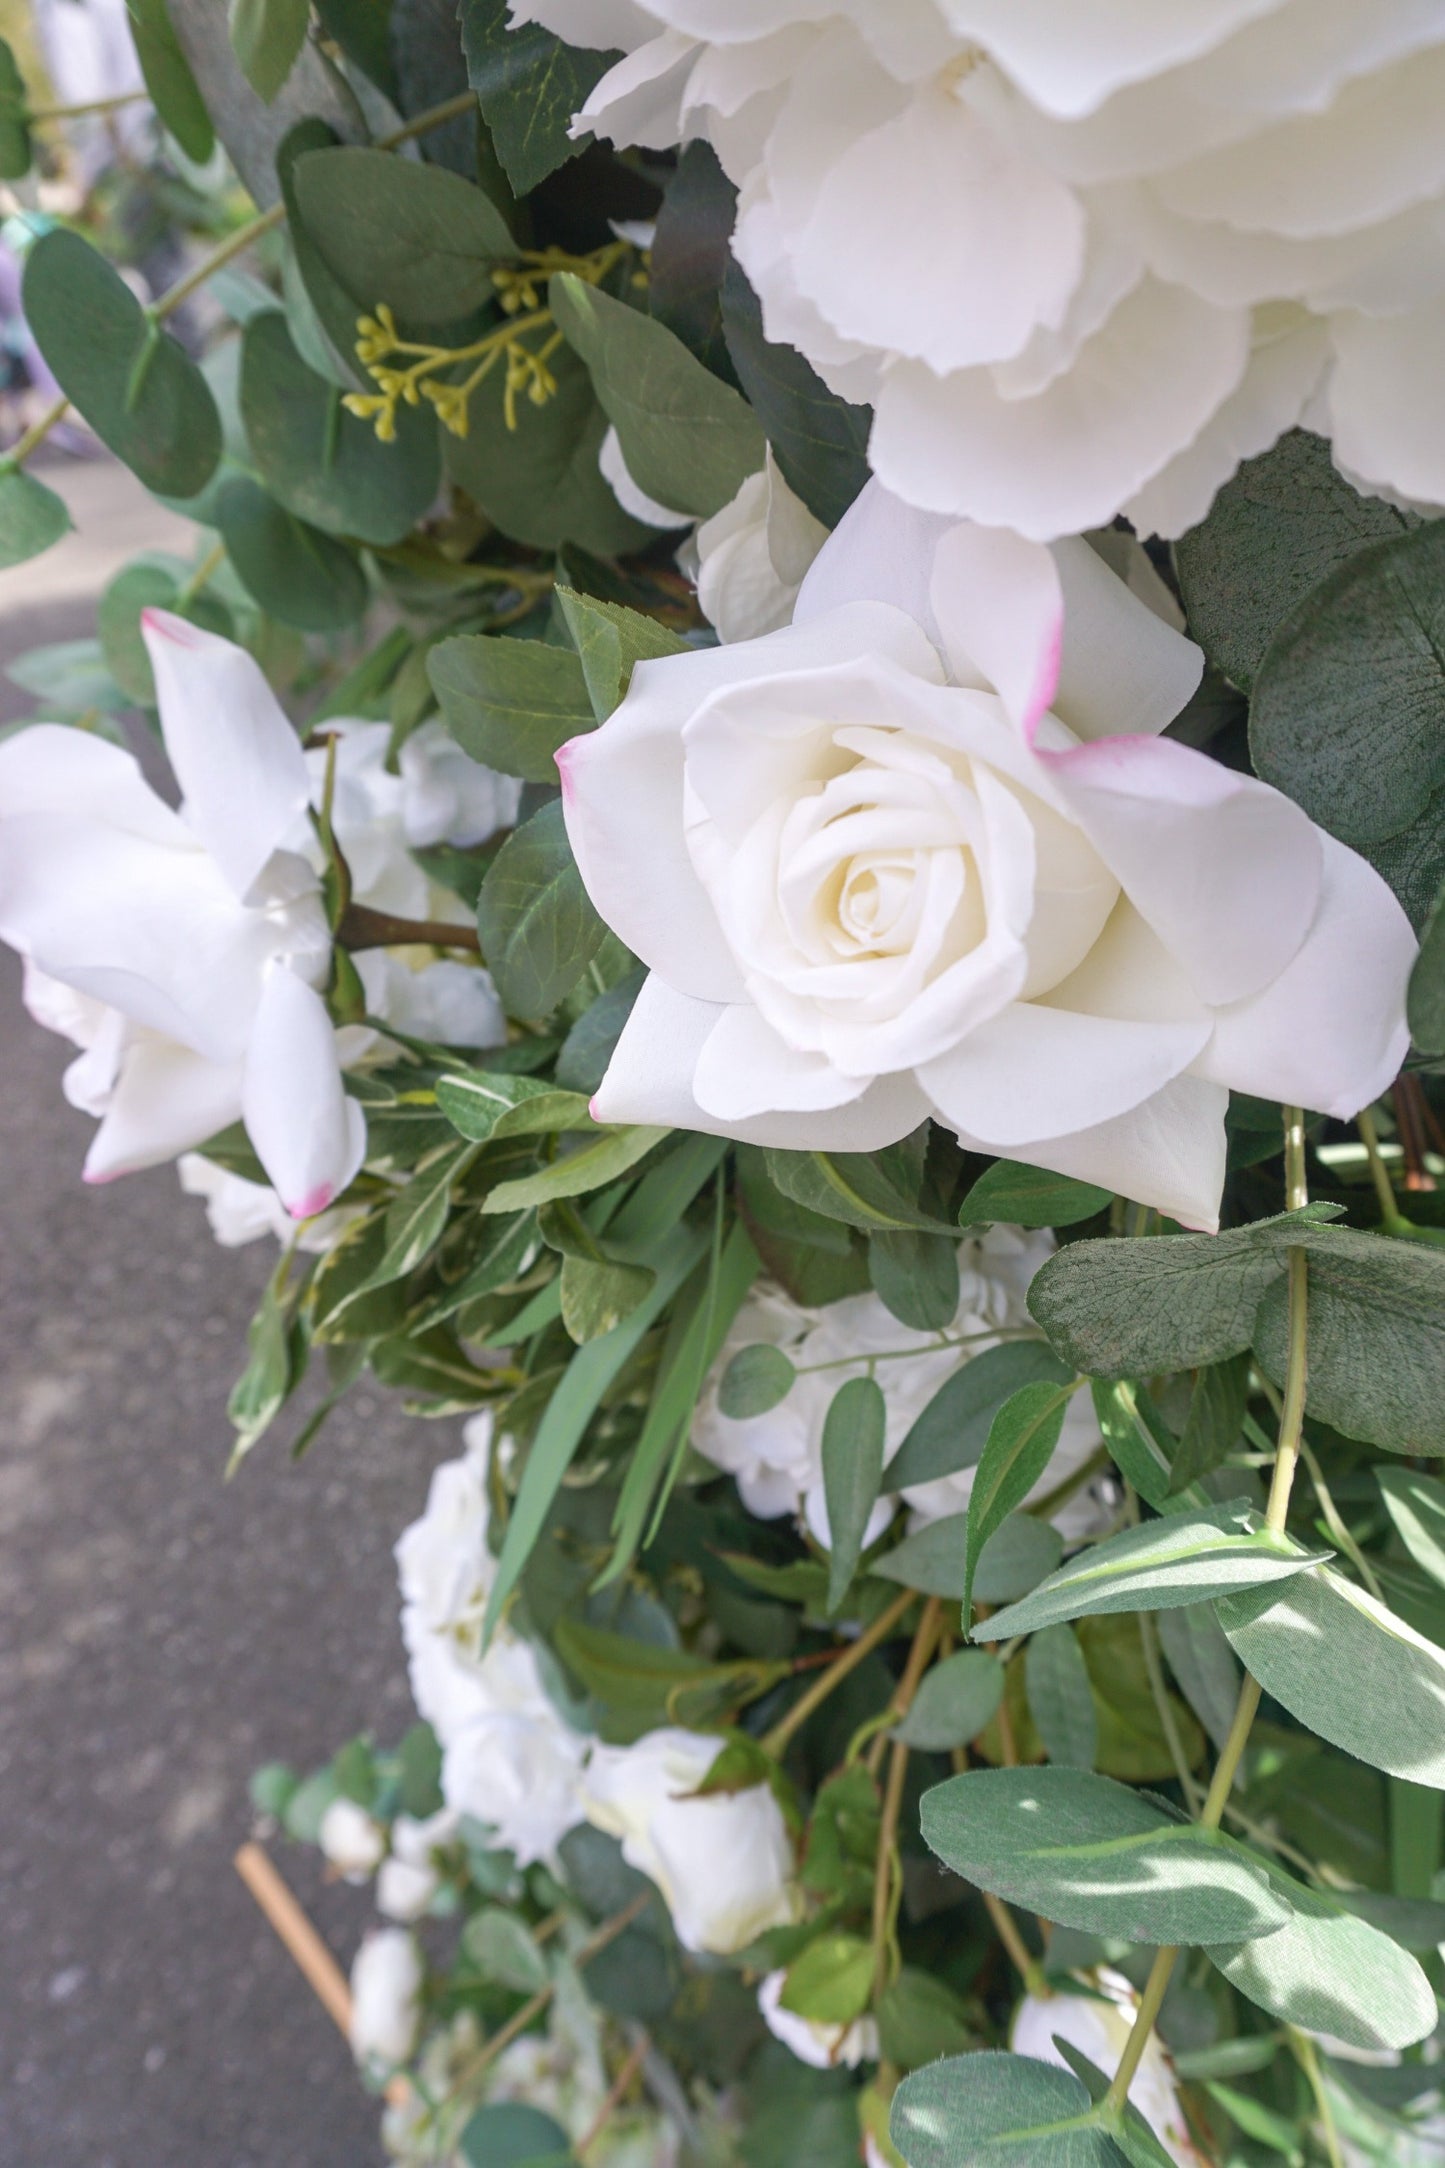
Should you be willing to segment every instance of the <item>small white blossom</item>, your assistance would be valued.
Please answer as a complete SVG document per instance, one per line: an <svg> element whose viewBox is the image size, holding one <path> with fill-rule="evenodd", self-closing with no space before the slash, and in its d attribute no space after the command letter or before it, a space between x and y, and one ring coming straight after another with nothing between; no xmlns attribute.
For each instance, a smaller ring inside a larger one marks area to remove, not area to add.
<svg viewBox="0 0 1445 2168"><path fill-rule="evenodd" d="M391 2069L405 2062L415 2046L421 2019L421 1990L425 1974L420 1949L414 1937L403 1928L391 1927L369 1933L357 1954L351 1973L352 2014L348 2037L357 2062Z"/></svg>
<svg viewBox="0 0 1445 2168"><path fill-rule="evenodd" d="M825 2023L803 2017L783 2006L781 1999L787 1973L778 1969L766 1975L758 1987L758 2007L770 2031L800 2060L816 2068L855 2067L862 2062L877 2059L880 2048L876 2020L866 2016L847 2024Z"/></svg>

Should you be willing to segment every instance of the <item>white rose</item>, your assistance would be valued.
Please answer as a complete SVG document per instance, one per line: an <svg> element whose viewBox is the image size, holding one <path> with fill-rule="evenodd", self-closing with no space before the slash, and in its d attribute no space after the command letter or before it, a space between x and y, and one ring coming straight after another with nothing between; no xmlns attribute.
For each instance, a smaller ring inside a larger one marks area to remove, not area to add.
<svg viewBox="0 0 1445 2168"><path fill-rule="evenodd" d="M457 744L435 718L406 736L398 753L402 828L408 844L419 849L446 843L463 849L484 842L498 830L515 824L522 784L473 760Z"/></svg>
<svg viewBox="0 0 1445 2168"><path fill-rule="evenodd" d="M67 1096L102 1117L85 1162L86 1180L101 1181L173 1158L243 1117L255 1150L294 1219L322 1212L358 1171L366 1141L361 1109L343 1093L336 1038L319 991L330 964L330 940L314 867L291 846L309 799L307 757L254 660L241 649L162 611L146 610L141 625L155 675L163 739L184 800L176 813L151 790L131 756L101 738L50 723L24 729L0 745L0 935L36 968L31 997L60 1022L56 981L77 1001L68 1021L86 1049L67 1079Z"/></svg>
<svg viewBox="0 0 1445 2168"><path fill-rule="evenodd" d="M1138 2010L1139 1997L1124 1976L1103 1967L1090 1980L1101 1992L1099 1998L1064 1991L1045 1998L1027 1995L1015 2014L1010 2041L1012 2053L1067 2068L1067 2063L1053 2042L1057 2035L1085 2054L1108 2078L1115 2075ZM1157 2035L1151 2035L1128 2095L1178 2168L1203 2168L1201 2157L1191 2142L1169 2058Z"/></svg>
<svg viewBox="0 0 1445 2168"><path fill-rule="evenodd" d="M860 2062L877 2059L879 2051L878 2028L871 2016L858 2019L847 2025L822 2023L800 2016L782 2006L781 1997L786 1978L784 1969L767 1974L758 1987L758 2006L768 2029L800 2060L816 2068L856 2067Z"/></svg>
<svg viewBox="0 0 1445 2168"><path fill-rule="evenodd" d="M766 469L746 479L731 502L699 526L695 539L698 600L703 611L724 643L746 639L777 629L790 620L801 583L829 533L789 487L768 450Z"/></svg>
<svg viewBox="0 0 1445 2168"><path fill-rule="evenodd" d="M443 1755L442 1790L449 1807L486 1825L496 1846L512 1853L522 1868L540 1861L554 1863L561 1838L585 1819L580 1786L589 1741L569 1727L547 1700L538 1680L533 1698L524 1709L483 1711L465 1720L448 1736Z"/></svg>
<svg viewBox="0 0 1445 2168"><path fill-rule="evenodd" d="M421 1991L425 1971L416 1938L400 1927L371 1932L360 1947L351 1971L352 2012L348 2038L357 2062L392 2068L406 2061L415 2045L421 2018Z"/></svg>
<svg viewBox="0 0 1445 2168"><path fill-rule="evenodd" d="M1176 534L1199 519L1235 464L1302 420L1332 437L1338 464L1363 486L1438 507L1445 503L1445 440L1436 393L1445 335L1445 254L1438 237L1445 182L1437 115L1445 77L1445 22L1434 7L1353 8L1319 34L1312 0L1222 0L1211 8L1080 10L1068 0L1020 8L995 0L788 0L741 14L734 0L645 0L600 8L587 0L520 0L517 16L544 21L573 42L621 47L626 56L596 85L576 128L655 149L705 134L741 192L734 248L761 298L768 336L797 345L842 396L875 405L870 461L889 486L913 502L1048 539L1127 514L1141 530Z"/></svg>
<svg viewBox="0 0 1445 2168"><path fill-rule="evenodd" d="M675 1727L653 1731L629 1747L595 1746L581 1792L585 1816L595 1827L621 1840L624 1859L658 1884L680 1940L690 1951L729 1955L741 1950L769 1927L792 1922L799 1914L793 1847L779 1804L766 1786L700 1797L693 1796L722 1750L719 1740Z"/></svg>
<svg viewBox="0 0 1445 2168"><path fill-rule="evenodd" d="M328 1861L346 1880L358 1883L366 1881L376 1870L387 1852L386 1831L366 1810L349 1798L340 1795L329 1803L322 1817L318 1834L320 1849Z"/></svg>
<svg viewBox="0 0 1445 2168"><path fill-rule="evenodd" d="M1387 1086L1405 1054L1404 989L1417 947L1401 909L1376 873L1278 792L1160 734L1196 685L1202 659L1077 540L1048 549L1011 534L912 512L873 482L850 511L807 575L792 625L762 639L640 663L615 715L559 753L569 836L585 883L602 916L651 969L593 1105L599 1120L675 1125L786 1148L874 1151L935 1116L971 1147L1100 1184L1199 1227L1218 1224L1228 1087L1348 1117Z"/></svg>

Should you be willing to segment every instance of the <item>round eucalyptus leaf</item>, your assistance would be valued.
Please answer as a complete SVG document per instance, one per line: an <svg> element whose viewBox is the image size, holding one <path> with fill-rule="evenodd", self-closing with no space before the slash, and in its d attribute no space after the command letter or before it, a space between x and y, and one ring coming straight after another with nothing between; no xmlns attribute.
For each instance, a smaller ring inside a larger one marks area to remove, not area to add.
<svg viewBox="0 0 1445 2168"><path fill-rule="evenodd" d="M39 555L59 540L72 526L69 511L58 494L21 469L0 473L0 570Z"/></svg>
<svg viewBox="0 0 1445 2168"><path fill-rule="evenodd" d="M153 491L175 497L192 497L205 487L221 454L221 426L214 399L199 368L170 336L153 324L123 279L101 255L75 233L57 229L43 236L29 252L23 280L24 307L30 327L62 390L101 439Z"/></svg>

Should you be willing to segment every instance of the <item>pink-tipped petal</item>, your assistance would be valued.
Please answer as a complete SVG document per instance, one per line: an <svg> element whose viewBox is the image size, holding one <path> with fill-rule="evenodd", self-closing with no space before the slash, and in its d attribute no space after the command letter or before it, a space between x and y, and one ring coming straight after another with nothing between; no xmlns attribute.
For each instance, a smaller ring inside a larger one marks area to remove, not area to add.
<svg viewBox="0 0 1445 2168"><path fill-rule="evenodd" d="M366 1150L365 1120L360 1108L344 1091L337 1053L335 1032L321 996L290 969L277 964L266 977L245 1064L242 1111L251 1143L291 1216L305 1219L342 1192L357 1173Z"/></svg>
<svg viewBox="0 0 1445 2168"><path fill-rule="evenodd" d="M143 612L142 628L155 679L162 733L183 797L183 818L221 869L237 898L246 899L272 853L292 841L309 799L309 776L301 743L254 658L234 644L158 609Z"/></svg>
<svg viewBox="0 0 1445 2168"><path fill-rule="evenodd" d="M1041 715L1053 704L1064 637L1064 600L1058 570L1048 549L1009 531L961 522L950 528L937 543L931 582L931 603L953 679L962 685L996 690L1012 720L1030 737Z"/></svg>

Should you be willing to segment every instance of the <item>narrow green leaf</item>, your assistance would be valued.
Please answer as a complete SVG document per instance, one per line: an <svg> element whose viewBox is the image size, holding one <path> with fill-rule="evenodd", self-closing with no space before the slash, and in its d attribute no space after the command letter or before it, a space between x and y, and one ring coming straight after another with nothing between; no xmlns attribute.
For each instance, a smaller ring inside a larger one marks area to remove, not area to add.
<svg viewBox="0 0 1445 2168"><path fill-rule="evenodd" d="M0 570L37 556L61 539L73 527L69 512L60 495L21 469L0 472Z"/></svg>
<svg viewBox="0 0 1445 2168"><path fill-rule="evenodd" d="M490 1191L479 1208L483 1214L513 1212L557 1200L586 1194L625 1174L670 1133L666 1129L637 1126L600 1130L596 1140L556 1160L537 1174L505 1182Z"/></svg>
<svg viewBox="0 0 1445 2168"><path fill-rule="evenodd" d="M766 443L756 416L738 392L708 371L662 323L570 273L559 273L549 282L550 306L559 328L589 369L600 403L617 431L627 469L639 487L661 504L675 504L679 513L704 519L723 509L746 479L764 466Z"/></svg>
<svg viewBox="0 0 1445 2168"><path fill-rule="evenodd" d="M145 85L163 125L174 137L187 157L199 165L208 162L215 145L215 135L206 105L172 25L165 0L125 0L131 33Z"/></svg>
<svg viewBox="0 0 1445 2168"><path fill-rule="evenodd" d="M1069 1927L1150 1944L1211 1943L1270 1935L1291 1920L1291 1903L1272 1888L1266 1864L1233 1838L1176 1816L1163 1802L1106 1778L1074 1768L974 1770L927 1791L921 1805L922 1831L929 1846L954 1870L978 1886Z"/></svg>
<svg viewBox="0 0 1445 2168"><path fill-rule="evenodd" d="M309 0L229 0L229 26L232 45L245 77L260 97L268 104L275 98L289 76L304 43L310 10Z"/></svg>
<svg viewBox="0 0 1445 2168"><path fill-rule="evenodd" d="M31 168L32 146L28 117L29 101L23 78L11 46L7 41L0 39L0 179L13 180L23 178Z"/></svg>
<svg viewBox="0 0 1445 2168"><path fill-rule="evenodd" d="M1185 1425L1174 1461L1169 1488L1170 1496L1177 1496L1220 1465L1237 1443L1248 1402L1250 1362L1246 1353L1206 1368L1196 1374Z"/></svg>
<svg viewBox="0 0 1445 2168"><path fill-rule="evenodd" d="M999 1160L970 1189L959 1209L959 1224L966 1226L1002 1221L1033 1228L1069 1225L1095 1216L1109 1205L1114 1193L1046 1170L1007 1160Z"/></svg>
<svg viewBox="0 0 1445 2168"><path fill-rule="evenodd" d="M565 742L595 725L582 666L576 654L536 641L497 636L463 635L439 642L427 656L427 672L448 732L472 759L530 782L557 783L556 752Z"/></svg>
<svg viewBox="0 0 1445 2168"><path fill-rule="evenodd" d="M560 1274L561 1317L571 1340L582 1345L614 1329L645 1299L656 1277L648 1265L627 1263L609 1258L594 1260L571 1256L564 1258Z"/></svg>
<svg viewBox="0 0 1445 2168"><path fill-rule="evenodd" d="M1025 1653L1025 1684L1030 1712L1051 1764L1092 1771L1098 1752L1098 1726L1087 1669L1075 1637L1068 1625L1058 1624L1033 1634Z"/></svg>
<svg viewBox="0 0 1445 2168"><path fill-rule="evenodd" d="M1046 1469L1060 1437L1070 1389L1043 1382L1021 1386L995 1415L968 1499L967 1544L962 1602L965 1619L970 1614L974 1576L981 1549L1011 1511L1022 1505Z"/></svg>
<svg viewBox="0 0 1445 2168"><path fill-rule="evenodd" d="M856 1571L870 1517L877 1500L882 1477L885 1446L886 1406L881 1388L871 1376L848 1379L833 1396L825 1418L821 1446L824 1491L831 1541L828 1606L830 1615L838 1610Z"/></svg>
<svg viewBox="0 0 1445 2168"><path fill-rule="evenodd" d="M438 1078L436 1088L437 1103L445 1117L462 1136L476 1142L511 1136L579 1130L596 1132L585 1099L578 1094L560 1090L546 1081L520 1075L468 1071Z"/></svg>
<svg viewBox="0 0 1445 2168"><path fill-rule="evenodd" d="M1004 1668L990 1652L963 1649L935 1664L925 1675L910 1710L892 1734L910 1747L936 1753L969 1744L988 1724L996 1712L1004 1691Z"/></svg>
<svg viewBox="0 0 1445 2168"><path fill-rule="evenodd" d="M1104 2129L1092 2121L1089 2093L1072 2071L997 2051L981 2051L932 2064L905 2078L894 2095L889 2137L910 2168L960 2168L963 2162L987 2163L989 2168L1119 2168L1121 2155Z"/></svg>
<svg viewBox="0 0 1445 2168"><path fill-rule="evenodd" d="M1021 1602L973 1629L973 1638L996 1639L1037 1632L1063 1621L1094 1614L1163 1610L1278 1582L1320 1563L1332 1553L1306 1550L1268 1531L1245 1498L1202 1510L1192 1508L1127 1529L1083 1550Z"/></svg>
<svg viewBox="0 0 1445 2168"><path fill-rule="evenodd" d="M577 982L606 937L606 928L590 902L568 843L561 803L555 800L545 805L504 842L483 881L478 903L478 929L484 957L508 1012L527 1019L547 1016Z"/></svg>
<svg viewBox="0 0 1445 2168"><path fill-rule="evenodd" d="M1262 1686L1308 1729L1374 1766L1418 1784L1445 1790L1445 1653L1376 1599L1327 1566L1314 1566L1279 1587L1258 1589L1220 1600L1216 1612L1236 1654Z"/></svg>
<svg viewBox="0 0 1445 2168"><path fill-rule="evenodd" d="M1144 1388L1130 1379L1108 1384L1093 1378L1090 1391L1104 1442L1120 1473L1148 1504L1163 1513L1176 1495L1192 1504L1207 1505L1207 1496L1196 1484L1175 1495L1171 1489L1177 1443Z"/></svg>
<svg viewBox="0 0 1445 2168"><path fill-rule="evenodd" d="M1413 968L1408 991L1407 1010L1412 1039L1421 1052L1437 1059L1445 1055L1445 882L1442 883L1422 932L1420 953Z"/></svg>
<svg viewBox="0 0 1445 2168"><path fill-rule="evenodd" d="M766 1150L767 1173L783 1194L808 1210L869 1232L919 1230L930 1233L950 1231L916 1204L917 1168L906 1140L900 1145L872 1155Z"/></svg>
<svg viewBox="0 0 1445 2168"><path fill-rule="evenodd" d="M199 493L213 474L221 453L221 426L214 400L202 372L171 336L153 323L119 274L98 251L72 231L58 227L40 236L27 254L23 283L25 317L62 390L103 441L151 491L183 499Z"/></svg>
<svg viewBox="0 0 1445 2168"><path fill-rule="evenodd" d="M921 1411L889 1464L889 1489L900 1490L955 1474L977 1462L985 1446L993 1420L1010 1396L1024 1385L1040 1382L1069 1383L1073 1374L1043 1341L1019 1340L981 1351L956 1370Z"/></svg>
<svg viewBox="0 0 1445 2168"><path fill-rule="evenodd" d="M974 1567L973 1596L977 1602L1002 1603L1022 1597L1059 1563L1064 1543L1056 1527L1025 1512L1009 1514L984 1544ZM969 1549L969 1515L962 1512L927 1523L871 1564L869 1572L926 1593L962 1602Z"/></svg>
<svg viewBox="0 0 1445 2168"><path fill-rule="evenodd" d="M1189 1705L1218 1750L1222 1750L1236 1709L1239 1687L1239 1668L1211 1604L1201 1603L1167 1610L1158 1614L1158 1632L1168 1663Z"/></svg>
<svg viewBox="0 0 1445 2168"><path fill-rule="evenodd" d="M1445 1483L1407 1468L1387 1467L1373 1471L1394 1528L1413 1559L1433 1580L1445 1587Z"/></svg>
<svg viewBox="0 0 1445 2168"><path fill-rule="evenodd" d="M770 1343L755 1343L738 1350L730 1360L719 1383L718 1408L723 1415L734 1420L745 1420L768 1412L785 1398L797 1378L794 1365L782 1349Z"/></svg>
<svg viewBox="0 0 1445 2168"><path fill-rule="evenodd" d="M763 426L786 481L824 526L835 527L869 479L866 453L872 409L849 403L831 391L795 347L766 339L760 302L734 257L727 259L721 294L722 326L729 356L748 399Z"/></svg>

